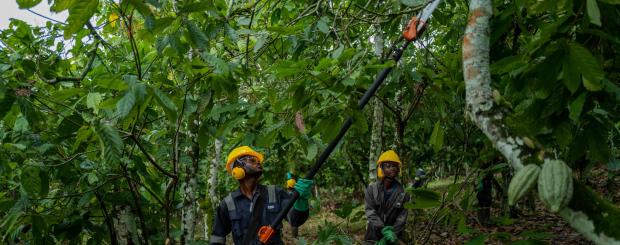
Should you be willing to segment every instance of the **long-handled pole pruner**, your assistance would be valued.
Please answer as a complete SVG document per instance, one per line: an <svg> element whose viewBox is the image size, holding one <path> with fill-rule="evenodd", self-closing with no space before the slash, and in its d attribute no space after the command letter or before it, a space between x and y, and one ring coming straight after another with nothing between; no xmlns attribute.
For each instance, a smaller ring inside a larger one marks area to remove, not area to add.
<svg viewBox="0 0 620 245"><path fill-rule="evenodd" d="M403 31L402 38L397 41L394 45L395 47L402 39L406 39L402 47L396 50L392 57L396 63L400 60L403 53L410 43L415 40L421 35L425 28L428 20L441 1L442 0L433 0L416 16L412 18ZM352 125L354 120L350 116L344 123L335 139L333 139L322 153L308 173L304 179L313 179L316 174ZM281 210L273 221L269 226L263 226L259 229L258 234L259 241L264 244L268 243L275 231L274 227L281 223L285 216L292 207L294 203L299 197L299 193L293 190L291 201ZM358 110L362 110L394 67L390 66L380 72L358 103Z"/></svg>

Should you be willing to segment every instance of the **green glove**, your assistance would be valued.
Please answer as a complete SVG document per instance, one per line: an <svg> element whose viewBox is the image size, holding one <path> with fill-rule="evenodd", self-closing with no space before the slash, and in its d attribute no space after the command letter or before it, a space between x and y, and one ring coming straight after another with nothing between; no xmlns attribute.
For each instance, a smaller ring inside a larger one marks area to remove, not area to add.
<svg viewBox="0 0 620 245"><path fill-rule="evenodd" d="M398 239L397 240L397 236L394 231L392 226L385 226L381 231L383 235L385 240L389 243L397 243Z"/></svg>
<svg viewBox="0 0 620 245"><path fill-rule="evenodd" d="M299 211L306 211L309 209L308 200L310 198L311 194L311 190L314 184L313 180L309 180L300 178L295 185L294 188L299 194L299 198L297 200L294 204L294 208Z"/></svg>
<svg viewBox="0 0 620 245"><path fill-rule="evenodd" d="M377 241L376 245L387 245L387 241L386 243L385 238L381 239L378 243Z"/></svg>

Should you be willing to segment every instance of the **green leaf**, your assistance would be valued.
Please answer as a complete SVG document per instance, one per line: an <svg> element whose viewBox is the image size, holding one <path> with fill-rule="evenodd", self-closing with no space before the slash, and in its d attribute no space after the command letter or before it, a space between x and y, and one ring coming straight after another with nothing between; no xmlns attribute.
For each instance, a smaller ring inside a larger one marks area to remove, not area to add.
<svg viewBox="0 0 620 245"><path fill-rule="evenodd" d="M93 109L95 114L98 114L98 110L97 106L98 106L102 99L102 94L97 92L88 93L86 102L87 108L89 108Z"/></svg>
<svg viewBox="0 0 620 245"><path fill-rule="evenodd" d="M569 58L573 69L576 68L580 71L583 76L583 81L584 85L588 90L593 91L597 91L602 88L601 81L604 77L604 73L602 68L597 60L591 53L591 52L580 44L572 42L574 43L569 43Z"/></svg>
<svg viewBox="0 0 620 245"><path fill-rule="evenodd" d="M140 13L144 16L152 16L153 14L153 13L148 5L141 0L127 0L127 2L128 2L135 7L138 11ZM123 6L125 2L126 1L122 1L124 2L120 5Z"/></svg>
<svg viewBox="0 0 620 245"><path fill-rule="evenodd" d="M584 92L576 99L570 104L569 108L570 116L569 114L570 119L574 121L575 122L579 122L579 117L581 114L583 108L584 102L585 104L586 93Z"/></svg>
<svg viewBox="0 0 620 245"><path fill-rule="evenodd" d="M263 47L267 39L268 38L264 36L260 36L262 37L259 37L254 46L253 51L254 52L256 53L257 52Z"/></svg>
<svg viewBox="0 0 620 245"><path fill-rule="evenodd" d="M15 96L14 96L12 91L5 91L4 98L3 97L0 101L0 120L4 117L7 112L10 111L13 105L15 100Z"/></svg>
<svg viewBox="0 0 620 245"><path fill-rule="evenodd" d="M223 60L215 56L208 53L209 52L204 52L203 55L203 59L204 59L215 68L214 72L217 74L222 74L227 73L231 70L230 69L227 63Z"/></svg>
<svg viewBox="0 0 620 245"><path fill-rule="evenodd" d="M587 0L587 12L589 19L591 23L597 25L597 26L601 26L600 11L596 0Z"/></svg>
<svg viewBox="0 0 620 245"><path fill-rule="evenodd" d="M44 197L48 195L49 191L49 176L48 172L44 170L40 170L39 173L40 184L39 195L42 197Z"/></svg>
<svg viewBox="0 0 620 245"><path fill-rule="evenodd" d="M620 0L600 0L598 1L603 2L609 4L620 4Z"/></svg>
<svg viewBox="0 0 620 245"><path fill-rule="evenodd" d="M101 158L108 163L115 164L119 162L121 157L121 151L123 144L122 140L117 130L111 126L107 124L99 124L96 128L97 135L99 136L101 148Z"/></svg>
<svg viewBox="0 0 620 245"><path fill-rule="evenodd" d="M69 15L67 19L67 24L65 28L64 34L64 38L68 39L74 34L81 30L85 24L86 24L96 11L99 4L99 0L77 0L69 9Z"/></svg>
<svg viewBox="0 0 620 245"><path fill-rule="evenodd" d="M126 92L124 96L117 102L116 107L116 117L120 119L124 119L131 111L134 107L136 103L136 97L134 92L131 88L130 90Z"/></svg>
<svg viewBox="0 0 620 245"><path fill-rule="evenodd" d="M13 128L13 130L17 131L18 132L25 132L29 131L29 125L28 121L25 117L21 116L15 121Z"/></svg>
<svg viewBox="0 0 620 245"><path fill-rule="evenodd" d="M576 92L579 87L581 83L581 75L578 68L573 66L571 61L569 60L571 59L567 59L563 62L562 71L562 76L563 82L567 88L572 93Z"/></svg>
<svg viewBox="0 0 620 245"><path fill-rule="evenodd" d="M598 82L595 80L591 80L587 78L584 76L582 79L583 84L584 86L587 90L595 92L596 91L600 91L603 87L602 83L600 81Z"/></svg>
<svg viewBox="0 0 620 245"><path fill-rule="evenodd" d="M326 34L329 33L330 29L327 23L330 22L329 18L325 17L322 17L317 23L317 28L322 32Z"/></svg>
<svg viewBox="0 0 620 245"><path fill-rule="evenodd" d="M318 150L318 146L314 143L309 143L307 147L306 159L310 161L314 159L317 154Z"/></svg>
<svg viewBox="0 0 620 245"><path fill-rule="evenodd" d="M17 0L17 2L19 6L20 9L28 9L33 7L37 5L42 1L40 0Z"/></svg>
<svg viewBox="0 0 620 245"><path fill-rule="evenodd" d="M177 111L178 111L177 107L171 99L157 88L152 86L149 86L150 90L152 94L155 98L159 105L163 108L169 119L172 122L176 121L177 115Z"/></svg>
<svg viewBox="0 0 620 245"><path fill-rule="evenodd" d="M196 47L200 49L205 49L208 45L208 39L204 32L193 22L188 20L184 21L184 23L187 27L187 28L192 44Z"/></svg>
<svg viewBox="0 0 620 245"><path fill-rule="evenodd" d="M424 189L415 189L411 190L407 190L413 195L411 202L405 204L406 209L424 209L433 208L439 206L441 197L438 193L430 190Z"/></svg>
<svg viewBox="0 0 620 245"><path fill-rule="evenodd" d="M115 75L107 76L100 77L97 78L96 83L98 87L120 91L127 90L128 86L126 82L122 81L120 77Z"/></svg>
<svg viewBox="0 0 620 245"><path fill-rule="evenodd" d="M444 133L439 121L437 121L434 126L432 133L430 137L429 142L433 148L435 152L438 152L442 148L444 140Z"/></svg>
<svg viewBox="0 0 620 245"><path fill-rule="evenodd" d="M57 12L55 13L61 12L65 10L70 8L76 0L54 0L54 4L50 7L51 12Z"/></svg>
<svg viewBox="0 0 620 245"><path fill-rule="evenodd" d="M27 192L30 197L36 197L41 191L41 179L39 175L39 168L37 167L26 167L26 168L22 170L22 172L20 176L20 182L25 191Z"/></svg>
<svg viewBox="0 0 620 245"><path fill-rule="evenodd" d="M68 137L72 135L76 132L83 126L84 120L80 115L76 113L66 117L62 120L58 127L58 132L61 137Z"/></svg>
<svg viewBox="0 0 620 245"><path fill-rule="evenodd" d="M92 185L98 182L99 179L98 178L96 174L91 172L87 174L87 179L88 183Z"/></svg>

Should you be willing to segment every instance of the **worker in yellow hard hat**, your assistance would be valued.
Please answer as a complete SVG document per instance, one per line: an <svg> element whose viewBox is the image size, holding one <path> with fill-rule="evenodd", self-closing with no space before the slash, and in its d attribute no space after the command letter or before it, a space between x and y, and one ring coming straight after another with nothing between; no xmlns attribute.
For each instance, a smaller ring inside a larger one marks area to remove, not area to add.
<svg viewBox="0 0 620 245"><path fill-rule="evenodd" d="M365 238L365 244L397 244L404 230L407 219L408 210L404 208L404 204L411 198L404 190L403 186L396 179L399 175L402 163L396 152L391 149L381 154L377 162L377 173L378 181L369 185L365 191L365 206L366 216L368 220Z"/></svg>
<svg viewBox="0 0 620 245"><path fill-rule="evenodd" d="M280 211L292 198L291 194L279 187L272 185L267 186L259 184L263 171L264 156L260 153L247 146L241 146L232 150L227 157L226 169L239 183L239 188L227 195L218 207L210 240L210 244L226 244L226 237L231 231L234 244L260 244L257 237L258 229L262 226L270 225ZM293 187L300 195L285 219L293 226L299 226L306 222L309 215L308 201L313 184L313 180L299 179ZM281 237L281 223L275 228L275 233L272 237L269 244L283 244Z"/></svg>

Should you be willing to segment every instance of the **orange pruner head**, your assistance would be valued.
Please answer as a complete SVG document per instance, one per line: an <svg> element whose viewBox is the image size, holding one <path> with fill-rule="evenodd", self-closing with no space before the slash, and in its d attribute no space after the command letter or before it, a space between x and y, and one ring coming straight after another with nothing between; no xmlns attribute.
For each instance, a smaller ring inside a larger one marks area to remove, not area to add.
<svg viewBox="0 0 620 245"><path fill-rule="evenodd" d="M258 234L258 238L260 242L264 244L268 243L275 231L271 226L263 226L259 229Z"/></svg>
<svg viewBox="0 0 620 245"><path fill-rule="evenodd" d="M420 21L415 15L409 22L403 31L403 37L408 41L412 41L416 39L418 34L417 32L418 26L420 23Z"/></svg>

